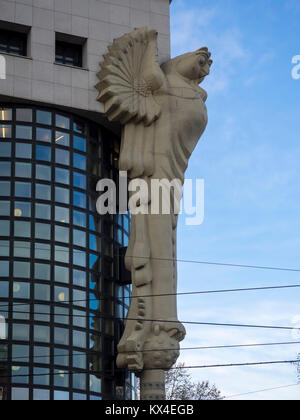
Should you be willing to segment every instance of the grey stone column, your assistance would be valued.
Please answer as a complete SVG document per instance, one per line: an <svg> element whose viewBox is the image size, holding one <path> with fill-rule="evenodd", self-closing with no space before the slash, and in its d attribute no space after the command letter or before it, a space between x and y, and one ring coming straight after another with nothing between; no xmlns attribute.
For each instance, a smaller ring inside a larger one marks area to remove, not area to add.
<svg viewBox="0 0 300 420"><path fill-rule="evenodd" d="M165 381L165 371L161 370L145 370L142 374L140 380L140 392L141 400L166 400Z"/></svg>

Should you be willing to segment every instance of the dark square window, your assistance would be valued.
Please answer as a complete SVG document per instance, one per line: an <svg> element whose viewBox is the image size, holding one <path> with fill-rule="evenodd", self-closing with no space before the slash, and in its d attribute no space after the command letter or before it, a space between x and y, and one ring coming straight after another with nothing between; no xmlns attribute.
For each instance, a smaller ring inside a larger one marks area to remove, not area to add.
<svg viewBox="0 0 300 420"><path fill-rule="evenodd" d="M82 45L79 45L68 42L64 42L57 40L56 43L56 63L61 64L78 67L82 67L83 65L83 49Z"/></svg>
<svg viewBox="0 0 300 420"><path fill-rule="evenodd" d="M27 35L28 34L19 32L8 30L0 29L0 52L18 55L23 56L27 56Z"/></svg>

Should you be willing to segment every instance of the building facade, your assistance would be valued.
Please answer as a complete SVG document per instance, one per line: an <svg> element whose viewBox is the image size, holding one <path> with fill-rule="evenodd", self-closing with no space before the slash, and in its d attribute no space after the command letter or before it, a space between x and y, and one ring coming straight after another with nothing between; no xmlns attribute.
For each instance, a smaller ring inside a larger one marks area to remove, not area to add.
<svg viewBox="0 0 300 420"><path fill-rule="evenodd" d="M0 345L0 399L17 400L63 400L132 399L135 379L128 372L115 369L116 347L123 330L123 321L129 307L130 283L124 268L123 257L128 241L130 222L129 215L101 216L96 212L96 185L99 179L108 178L118 181L118 160L120 144L120 127L109 123L103 115L102 105L97 101L96 76L102 57L112 40L136 27L146 25L159 31L159 60L164 61L170 55L169 18L169 0L0 0L0 65L6 64L1 70L0 91L0 320L1 324Z"/></svg>

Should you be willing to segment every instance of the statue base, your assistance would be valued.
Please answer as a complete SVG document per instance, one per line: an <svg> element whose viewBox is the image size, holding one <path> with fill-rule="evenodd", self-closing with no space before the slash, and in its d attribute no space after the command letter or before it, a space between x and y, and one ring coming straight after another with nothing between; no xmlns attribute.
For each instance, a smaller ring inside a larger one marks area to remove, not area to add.
<svg viewBox="0 0 300 420"><path fill-rule="evenodd" d="M142 372L140 380L140 392L141 400L166 400L165 381L165 371L161 370L146 370Z"/></svg>

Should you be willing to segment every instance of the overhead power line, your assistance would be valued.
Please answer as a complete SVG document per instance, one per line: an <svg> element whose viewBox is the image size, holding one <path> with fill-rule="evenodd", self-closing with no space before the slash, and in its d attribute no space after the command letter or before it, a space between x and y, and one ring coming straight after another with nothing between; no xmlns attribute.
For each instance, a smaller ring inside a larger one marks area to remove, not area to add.
<svg viewBox="0 0 300 420"><path fill-rule="evenodd" d="M260 347L271 346L278 346L295 345L300 344L300 341L291 342L259 343L247 344L229 345L213 346L191 347L186 347L180 348L180 351L193 351L214 350L223 349L246 348ZM73 352L73 356L80 356L97 355L97 351L90 350L83 353L82 352L77 354ZM137 353L142 352L140 353L156 352L158 349L148 349L146 350L139 350L132 352L133 353ZM29 357L15 357L9 362L13 362L19 360L27 360ZM159 351L174 351L174 348L163 348ZM34 359L40 359L49 358L49 356L35 356ZM55 358L66 357L65 353L64 355L55 355ZM132 353L129 350L127 353Z"/></svg>
<svg viewBox="0 0 300 420"><path fill-rule="evenodd" d="M293 384L282 386L271 388L263 389L249 392L245 393L221 397L221 399L228 399L240 397L254 394L276 390L282 389L289 388L297 386L300 386L300 383L296 383L298 384Z"/></svg>
<svg viewBox="0 0 300 420"><path fill-rule="evenodd" d="M208 369L213 368L236 367L245 367L258 366L271 365L288 364L292 364L299 363L299 360L283 360L281 361L267 361L255 362L243 363L221 364L208 365L173 367L170 369L168 367L152 368L147 368L143 370L145 371L168 370L189 369ZM105 370L100 372L96 371L65 371L61 368L60 372L50 372L46 374L31 374L13 375L9 376L5 375L0 375L0 377L5 378L12 377L14 378L29 377L52 376L66 374L64 375L77 374L82 374L101 375L106 373L109 371ZM117 368L113 371L124 371L124 369L119 369Z"/></svg>
<svg viewBox="0 0 300 420"><path fill-rule="evenodd" d="M295 284L293 285L269 286L250 288L223 289L211 290L203 291L183 292L164 294L157 294L136 296L136 295L128 297L127 299L144 298L160 297L181 296L209 294L233 293L238 292L264 291L269 290L276 290L287 289L300 288L300 284ZM107 296L105 297L104 296L97 298L92 298L73 300L67 300L56 302L58 301L50 301L51 304L58 303L64 304L68 303L73 304L71 303L86 302L92 302L106 300L113 297L111 296ZM24 306L29 304L21 303L13 303L13 307L20 306ZM1 308L7 307L9 304L5 305L0 305L0 309Z"/></svg>

